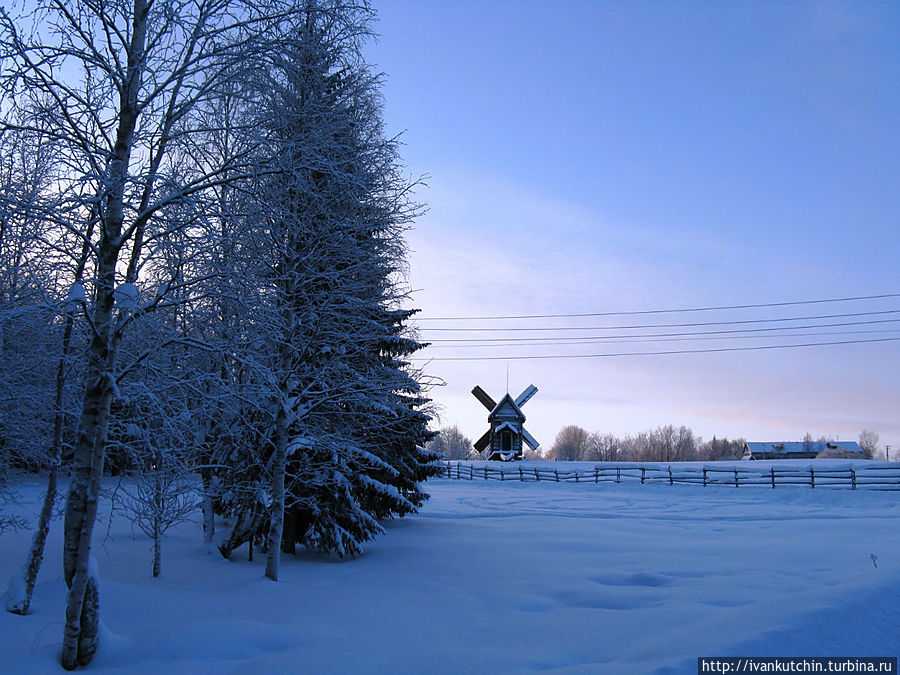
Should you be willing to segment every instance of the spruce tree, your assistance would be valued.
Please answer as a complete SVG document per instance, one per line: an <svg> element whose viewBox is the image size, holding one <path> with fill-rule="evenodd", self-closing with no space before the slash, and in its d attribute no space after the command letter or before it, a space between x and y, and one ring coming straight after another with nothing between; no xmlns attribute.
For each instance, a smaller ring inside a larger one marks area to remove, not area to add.
<svg viewBox="0 0 900 675"><path fill-rule="evenodd" d="M227 556L240 543L265 540L268 548L267 576L277 579L280 550L293 551L297 543L324 553L351 556L361 553L361 544L382 531L378 519L414 512L426 497L417 484L436 472L430 455L421 449L427 439L428 405L419 376L403 358L422 347L410 334L403 281L404 254L403 231L418 209L409 199L410 183L401 175L396 142L383 136L378 78L362 58L361 45L370 34L371 11L355 3L307 0L294 40L268 62L264 76L257 80L259 129L266 134L256 179L248 187L246 230L259 263L255 272L262 304L255 310L254 325L265 326L266 339L257 353L258 380L268 382L268 417L258 454L242 456L243 468L221 505L238 523L220 550Z"/></svg>

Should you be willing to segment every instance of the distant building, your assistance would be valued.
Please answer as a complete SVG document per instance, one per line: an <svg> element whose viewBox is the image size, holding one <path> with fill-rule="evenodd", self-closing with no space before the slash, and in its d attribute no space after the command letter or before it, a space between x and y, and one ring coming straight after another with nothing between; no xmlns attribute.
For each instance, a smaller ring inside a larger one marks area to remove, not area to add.
<svg viewBox="0 0 900 675"><path fill-rule="evenodd" d="M849 458L865 459L865 453L857 442L829 441L801 441L797 442L746 442L742 459L747 460L777 459Z"/></svg>

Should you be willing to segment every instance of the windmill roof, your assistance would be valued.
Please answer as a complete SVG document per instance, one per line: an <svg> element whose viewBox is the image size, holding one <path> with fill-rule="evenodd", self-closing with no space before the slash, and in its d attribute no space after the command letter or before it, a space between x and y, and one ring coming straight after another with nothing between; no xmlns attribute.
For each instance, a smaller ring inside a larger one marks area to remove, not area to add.
<svg viewBox="0 0 900 675"><path fill-rule="evenodd" d="M526 419L524 414L509 393L506 393L491 411L489 414L488 419L492 419L495 414L505 406L511 406L519 418L523 421Z"/></svg>

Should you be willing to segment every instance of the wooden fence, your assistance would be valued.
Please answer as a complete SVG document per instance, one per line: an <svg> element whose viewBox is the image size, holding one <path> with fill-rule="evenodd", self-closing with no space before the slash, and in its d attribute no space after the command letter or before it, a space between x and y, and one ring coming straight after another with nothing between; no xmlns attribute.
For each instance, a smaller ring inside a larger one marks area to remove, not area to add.
<svg viewBox="0 0 900 675"><path fill-rule="evenodd" d="M595 466L589 469L565 469L529 466L496 467L485 465L480 466L459 462L444 462L443 478L466 480L495 480L504 481L574 483L629 482L674 484L689 484L707 486L729 486L733 487L756 486L770 487L796 485L819 487L853 489L900 490L900 466L882 466L802 467L768 466L756 468L731 466L726 467L698 466L660 465L636 465L632 464Z"/></svg>

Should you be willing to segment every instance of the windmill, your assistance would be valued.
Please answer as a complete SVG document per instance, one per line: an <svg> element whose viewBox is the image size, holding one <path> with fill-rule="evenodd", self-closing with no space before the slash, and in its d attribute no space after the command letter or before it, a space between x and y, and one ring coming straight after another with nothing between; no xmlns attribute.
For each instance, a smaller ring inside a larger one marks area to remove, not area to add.
<svg viewBox="0 0 900 675"><path fill-rule="evenodd" d="M524 427L525 416L520 409L539 390L533 385L529 385L515 400L507 393L497 403L479 386L475 386L471 393L489 410L488 421L491 428L473 445L480 453L490 446L489 459L507 461L513 459L521 459L523 454L523 442L534 450L540 445Z"/></svg>

